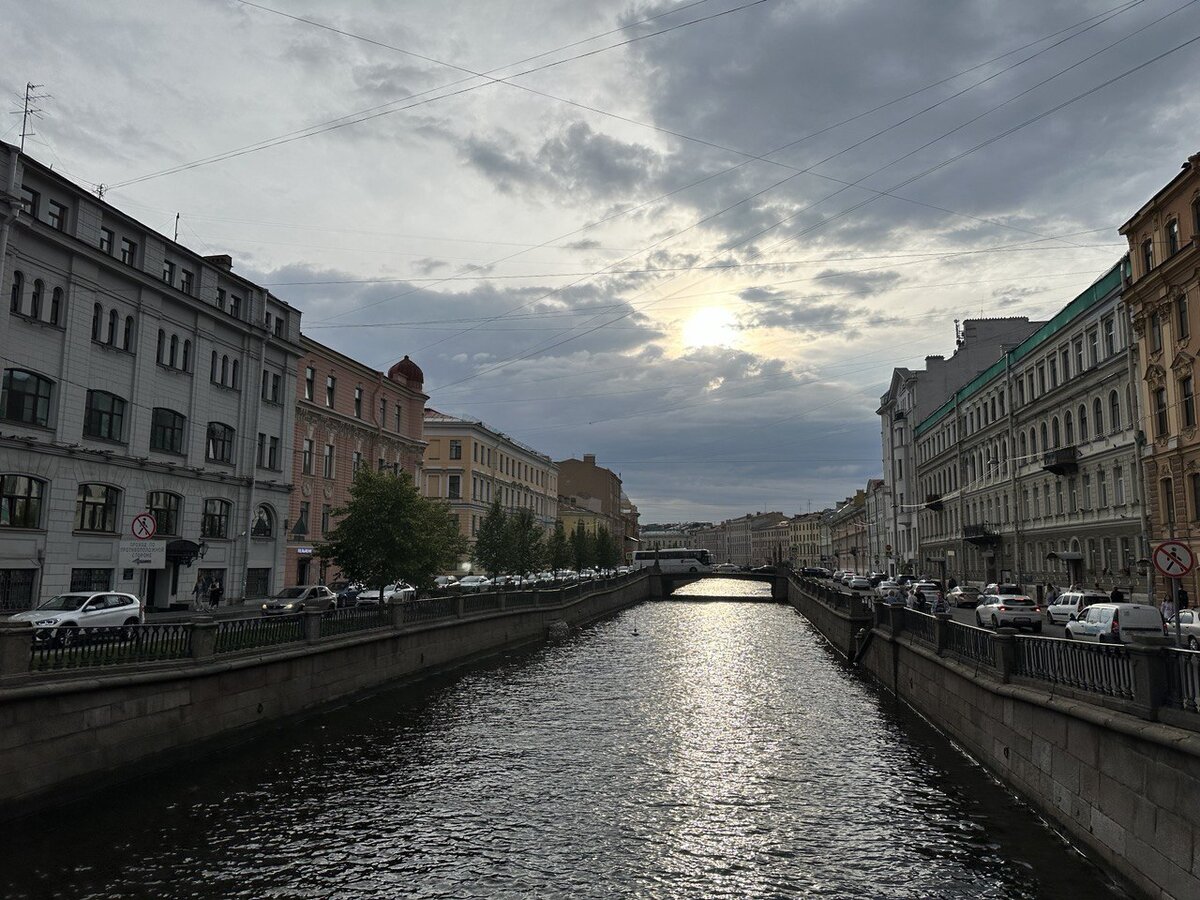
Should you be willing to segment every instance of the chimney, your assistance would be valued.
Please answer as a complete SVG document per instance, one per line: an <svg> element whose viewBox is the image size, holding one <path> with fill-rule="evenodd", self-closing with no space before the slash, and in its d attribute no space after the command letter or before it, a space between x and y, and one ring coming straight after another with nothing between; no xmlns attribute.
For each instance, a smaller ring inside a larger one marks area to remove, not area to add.
<svg viewBox="0 0 1200 900"><path fill-rule="evenodd" d="M204 257L205 260L222 269L228 272L232 270L232 257L227 254L219 254Z"/></svg>
<svg viewBox="0 0 1200 900"><path fill-rule="evenodd" d="M590 465L595 466L596 462L595 454L585 454L583 457L583 462Z"/></svg>

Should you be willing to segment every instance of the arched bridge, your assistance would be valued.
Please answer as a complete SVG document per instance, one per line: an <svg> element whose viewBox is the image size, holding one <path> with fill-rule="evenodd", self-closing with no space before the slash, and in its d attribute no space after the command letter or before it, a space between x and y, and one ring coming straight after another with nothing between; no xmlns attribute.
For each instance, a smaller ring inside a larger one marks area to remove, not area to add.
<svg viewBox="0 0 1200 900"><path fill-rule="evenodd" d="M721 573L664 573L651 569L651 598L662 599L669 597L680 587L698 581L718 579L760 582L771 585L771 600L785 603L788 599L788 573L753 572ZM751 600L762 598L727 598Z"/></svg>

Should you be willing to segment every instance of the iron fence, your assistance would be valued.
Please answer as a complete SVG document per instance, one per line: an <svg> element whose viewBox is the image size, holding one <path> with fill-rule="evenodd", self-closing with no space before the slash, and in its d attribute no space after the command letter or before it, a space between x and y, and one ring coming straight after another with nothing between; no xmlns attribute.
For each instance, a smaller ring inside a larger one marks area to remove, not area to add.
<svg viewBox="0 0 1200 900"><path fill-rule="evenodd" d="M500 594L471 594L463 597L463 614L474 614L501 610L501 599Z"/></svg>
<svg viewBox="0 0 1200 900"><path fill-rule="evenodd" d="M1132 664L1127 651L1123 646L1027 636L1015 636L1015 674L1112 697L1131 699L1135 697Z"/></svg>
<svg viewBox="0 0 1200 900"><path fill-rule="evenodd" d="M1167 663L1167 704L1192 712L1200 712L1200 652L1165 647Z"/></svg>
<svg viewBox="0 0 1200 900"><path fill-rule="evenodd" d="M935 616L904 607L902 611L903 630L918 640L931 646L936 646Z"/></svg>
<svg viewBox="0 0 1200 900"><path fill-rule="evenodd" d="M407 601L403 605L403 622L408 624L432 621L445 618L454 618L457 614L457 597L446 596Z"/></svg>
<svg viewBox="0 0 1200 900"><path fill-rule="evenodd" d="M96 667L145 662L183 659L191 656L191 627L189 623L164 623L92 628L60 628L51 633L47 629L42 638L31 642L30 671L46 671L75 668Z"/></svg>
<svg viewBox="0 0 1200 900"><path fill-rule="evenodd" d="M508 594L506 602L506 608L510 609L527 608L532 607L537 605L537 596L531 592L521 592L523 593Z"/></svg>
<svg viewBox="0 0 1200 900"><path fill-rule="evenodd" d="M322 615L320 625L320 636L324 637L380 628L389 627L391 623L391 615L387 606L367 606L327 610Z"/></svg>
<svg viewBox="0 0 1200 900"><path fill-rule="evenodd" d="M948 621L946 650L959 659L985 665L991 667L995 667L995 656L992 631L952 621Z"/></svg>
<svg viewBox="0 0 1200 900"><path fill-rule="evenodd" d="M304 613L299 614L225 620L218 621L215 643L215 652L219 654L301 641L305 639L304 626Z"/></svg>

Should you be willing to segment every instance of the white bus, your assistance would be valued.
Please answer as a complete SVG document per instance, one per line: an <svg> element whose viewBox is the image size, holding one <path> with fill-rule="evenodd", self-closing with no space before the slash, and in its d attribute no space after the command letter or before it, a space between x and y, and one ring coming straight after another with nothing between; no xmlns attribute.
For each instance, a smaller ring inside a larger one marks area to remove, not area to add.
<svg viewBox="0 0 1200 900"><path fill-rule="evenodd" d="M711 573L712 567L709 551L701 549L663 549L661 550L639 550L634 552L632 567L636 570L654 566L657 562L662 572L667 573Z"/></svg>

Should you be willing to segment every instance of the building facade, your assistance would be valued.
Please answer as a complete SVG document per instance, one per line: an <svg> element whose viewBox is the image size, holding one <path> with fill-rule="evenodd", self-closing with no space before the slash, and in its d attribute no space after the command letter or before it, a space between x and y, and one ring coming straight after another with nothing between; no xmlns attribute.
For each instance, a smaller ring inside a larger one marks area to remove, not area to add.
<svg viewBox="0 0 1200 900"><path fill-rule="evenodd" d="M828 518L832 563L835 568L866 572L869 567L867 554L865 503L865 492L860 490L854 495L847 498L832 511Z"/></svg>
<svg viewBox="0 0 1200 900"><path fill-rule="evenodd" d="M948 396L938 409L916 425L917 476L926 501L920 524L922 572L935 576L982 583L1012 579L1028 585L1041 583L1136 587L1137 561L1142 556L1142 510L1136 469L1137 401L1132 385L1127 316L1121 296L1125 264L1120 262L1038 329Z"/></svg>
<svg viewBox="0 0 1200 900"><path fill-rule="evenodd" d="M626 534L626 519L623 513L621 477L608 469L597 464L595 454L585 454L582 459L570 458L556 462L558 474L559 494L568 504L592 510L603 518L605 526L617 542L626 557L636 545L636 536Z"/></svg>
<svg viewBox="0 0 1200 900"><path fill-rule="evenodd" d="M869 479L865 490L864 510L867 559L866 567L871 572L883 572L887 574L895 574L895 563L892 554L893 547L889 542L889 526L893 520L891 505L891 491L883 479Z"/></svg>
<svg viewBox="0 0 1200 900"><path fill-rule="evenodd" d="M1190 545L1194 556L1200 549L1200 450L1195 395L1196 359L1200 346L1200 153L1189 158L1179 173L1119 229L1128 241L1131 267L1130 282L1124 294L1136 340L1135 378L1143 414L1140 427L1146 438L1140 453L1151 542L1174 538ZM1195 598L1200 581L1195 570L1182 581Z"/></svg>
<svg viewBox="0 0 1200 900"><path fill-rule="evenodd" d="M229 256L202 256L156 232L5 143L0 148L0 271L0 356L4 375L0 402L0 605L15 608L67 589L134 591L156 609L190 602L198 578L216 578L229 598L267 595L281 584L294 424L293 385L300 348L300 312L234 272ZM134 517L149 512L157 533L141 544L129 544Z"/></svg>
<svg viewBox="0 0 1200 900"><path fill-rule="evenodd" d="M292 492L286 545L285 584L333 583L342 574L331 561L322 560L313 550L337 523L336 511L348 504L353 477L363 465L374 467L379 471L407 472L419 486L423 450L424 410L423 373L406 355L385 374L360 363L302 335L299 374L295 388L295 451L291 463Z"/></svg>
<svg viewBox="0 0 1200 900"><path fill-rule="evenodd" d="M821 544L822 512L812 512L794 516L789 522L790 561L794 567L812 567L821 566Z"/></svg>
<svg viewBox="0 0 1200 900"><path fill-rule="evenodd" d="M472 545L479 527L495 499L507 510L529 508L543 529L552 530L559 516L560 475L558 466L547 456L478 420L465 419L427 408L424 412L424 437L427 443L423 464L422 488L425 497L444 499L458 518L461 532ZM463 571L471 571L470 551L459 564Z"/></svg>
<svg viewBox="0 0 1200 900"><path fill-rule="evenodd" d="M755 566L768 564L775 565L788 560L790 549L790 519L782 514L776 517L764 517L751 525L751 565Z"/></svg>

